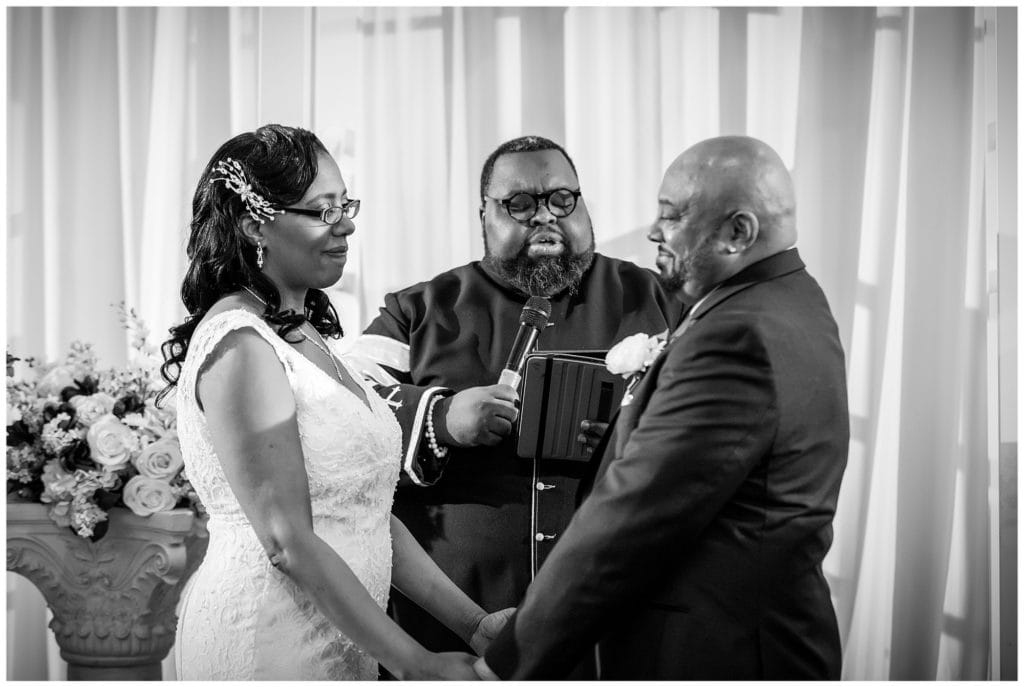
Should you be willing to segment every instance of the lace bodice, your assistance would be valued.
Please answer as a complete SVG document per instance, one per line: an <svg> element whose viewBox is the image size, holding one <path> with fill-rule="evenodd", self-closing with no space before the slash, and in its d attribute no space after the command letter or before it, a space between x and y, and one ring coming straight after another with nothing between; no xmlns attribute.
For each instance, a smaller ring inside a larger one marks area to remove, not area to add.
<svg viewBox="0 0 1024 687"><path fill-rule="evenodd" d="M387 603L391 570L390 510L400 465L400 429L389 407L356 373L351 375L362 387L370 407L279 337L261 318L245 310L230 310L212 317L195 330L180 374L178 395L178 429L187 475L209 514L210 545L204 562L190 584L182 608L178 639L179 675L186 679L376 679L377 664L326 620L291 580L273 568L229 485L215 453L206 420L194 396L198 369L228 332L250 327L274 348L295 396L297 422L309 484L314 531L339 553L383 610Z"/></svg>

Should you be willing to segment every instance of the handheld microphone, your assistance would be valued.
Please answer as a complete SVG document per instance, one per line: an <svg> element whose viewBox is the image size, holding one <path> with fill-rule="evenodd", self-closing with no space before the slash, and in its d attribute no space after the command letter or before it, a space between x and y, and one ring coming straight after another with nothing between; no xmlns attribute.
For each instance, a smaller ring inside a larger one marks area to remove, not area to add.
<svg viewBox="0 0 1024 687"><path fill-rule="evenodd" d="M548 299L532 295L528 300L523 309L520 318L520 326L514 340L505 366L499 378L498 383L518 388L527 355L532 351L536 344L538 336L545 327L551 313L551 305Z"/></svg>

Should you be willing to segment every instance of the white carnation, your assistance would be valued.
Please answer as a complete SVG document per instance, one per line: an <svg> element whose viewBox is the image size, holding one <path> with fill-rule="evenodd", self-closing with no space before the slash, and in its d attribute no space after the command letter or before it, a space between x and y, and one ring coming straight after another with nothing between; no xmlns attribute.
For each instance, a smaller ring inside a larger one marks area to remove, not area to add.
<svg viewBox="0 0 1024 687"><path fill-rule="evenodd" d="M44 465L41 479L45 488L40 498L41 502L48 503L72 498L76 480L73 474L66 471L55 461L50 461Z"/></svg>

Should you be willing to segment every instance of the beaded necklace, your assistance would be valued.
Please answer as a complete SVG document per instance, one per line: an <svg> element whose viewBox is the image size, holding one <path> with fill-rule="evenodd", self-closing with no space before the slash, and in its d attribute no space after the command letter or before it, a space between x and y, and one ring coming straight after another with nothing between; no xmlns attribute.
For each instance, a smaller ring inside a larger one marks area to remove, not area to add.
<svg viewBox="0 0 1024 687"><path fill-rule="evenodd" d="M327 347L326 342L318 331L308 320L304 320L302 324L309 324L313 331L319 339L319 342L308 336L303 329L301 325L298 329L299 334L306 340L313 344L317 348L329 359L335 371L338 380L344 385L344 379L339 366L334 356ZM269 307L268 303L254 291L245 285L241 287L265 306Z"/></svg>

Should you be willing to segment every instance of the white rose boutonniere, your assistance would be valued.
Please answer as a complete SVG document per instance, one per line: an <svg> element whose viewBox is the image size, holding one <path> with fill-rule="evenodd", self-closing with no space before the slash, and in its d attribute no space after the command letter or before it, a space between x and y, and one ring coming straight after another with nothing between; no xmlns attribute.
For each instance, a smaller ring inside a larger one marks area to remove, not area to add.
<svg viewBox="0 0 1024 687"><path fill-rule="evenodd" d="M640 333L627 337L612 347L606 356L606 367L610 372L621 375L627 379L645 371L663 350L666 344L666 332L653 336Z"/></svg>
<svg viewBox="0 0 1024 687"><path fill-rule="evenodd" d="M627 390L621 405L628 405L632 399L630 392L635 386L644 373L665 348L668 334L667 328L663 333L652 336L642 333L638 333L625 338L610 349L606 356L606 367L610 372L621 375L628 380Z"/></svg>
<svg viewBox="0 0 1024 687"><path fill-rule="evenodd" d="M147 516L157 512L170 511L175 505L178 499L173 487L166 481L140 475L133 476L124 487L123 498L125 505L138 515Z"/></svg>

